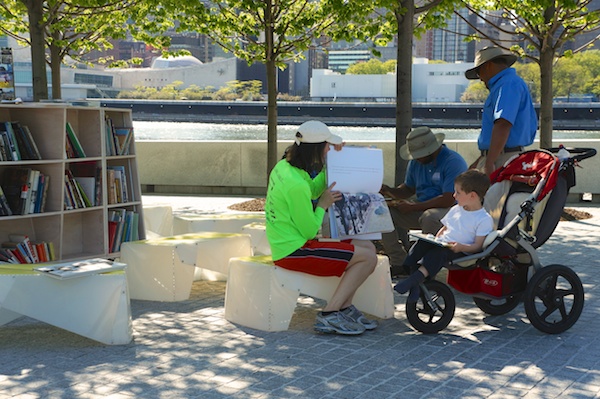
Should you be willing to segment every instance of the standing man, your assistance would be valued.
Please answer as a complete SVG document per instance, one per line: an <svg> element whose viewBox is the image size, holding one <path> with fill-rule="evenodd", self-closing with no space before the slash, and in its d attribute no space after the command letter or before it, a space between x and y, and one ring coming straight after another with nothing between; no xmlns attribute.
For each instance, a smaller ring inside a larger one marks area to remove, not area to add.
<svg viewBox="0 0 600 399"><path fill-rule="evenodd" d="M427 127L418 127L408 133L405 145L400 148L400 156L404 159L409 161L405 178L405 182L396 188L383 185L380 191L383 196L391 198L388 204L396 231L382 234L382 244L390 260L392 277L408 273L402 267L409 248L408 230L417 229L425 233L435 234L442 226L440 221L455 203L454 192L454 181L457 176L467 170L467 164L462 156L446 147L443 143L445 135L441 133L435 134Z"/></svg>
<svg viewBox="0 0 600 399"><path fill-rule="evenodd" d="M523 151L524 147L533 143L537 129L537 116L534 108L529 90L524 80L517 75L515 69L510 67L515 63L517 56L507 52L496 46L489 46L478 51L475 58L475 66L464 73L467 79L480 79L490 91L484 106L481 132L478 139L478 145L481 155L470 167L478 169L490 175L492 171L501 166L512 156Z"/></svg>

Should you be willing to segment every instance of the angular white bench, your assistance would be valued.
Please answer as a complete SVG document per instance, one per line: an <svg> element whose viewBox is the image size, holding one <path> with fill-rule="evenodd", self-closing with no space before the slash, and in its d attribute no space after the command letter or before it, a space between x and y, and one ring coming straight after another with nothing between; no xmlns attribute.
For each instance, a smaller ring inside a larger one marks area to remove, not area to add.
<svg viewBox="0 0 600 399"><path fill-rule="evenodd" d="M230 257L251 256L252 252L249 234L244 234L204 232L123 243L121 247L121 260L128 265L126 271L131 299L163 301L177 301L189 299L193 281L198 279L198 272L202 271L204 277L208 279L219 279L220 275L227 277ZM218 276L212 276L205 271L217 272Z"/></svg>
<svg viewBox="0 0 600 399"><path fill-rule="evenodd" d="M65 280L58 280L51 277L41 275L32 270L32 264L3 265L0 275L0 326L21 317L26 316L97 341L109 345L128 344L132 339L132 321L125 273L121 271L104 274L93 274Z"/></svg>
<svg viewBox="0 0 600 399"><path fill-rule="evenodd" d="M287 270L274 265L270 256L235 257L230 260L225 300L225 318L230 322L265 331L283 331L288 329L299 295L303 294L320 299L329 300L338 285L340 278L315 276L304 273ZM378 256L378 263L375 270L356 292L353 304L359 309L374 316L385 319L394 317L394 302L388 258L384 256Z"/></svg>
<svg viewBox="0 0 600 399"><path fill-rule="evenodd" d="M253 222L242 227L241 232L245 234L249 234L251 239L252 246L254 255L270 255L271 251L269 243L267 239L266 232L266 224L263 222Z"/></svg>
<svg viewBox="0 0 600 399"><path fill-rule="evenodd" d="M173 216L172 207L169 205L158 204L156 205L143 205L143 214L144 226L146 234L146 238L151 238L173 236Z"/></svg>
<svg viewBox="0 0 600 399"><path fill-rule="evenodd" d="M264 212L256 212L254 213L227 213L210 215L182 214L175 215L173 219L173 235L181 234L203 232L240 233L243 226L254 222L265 222L265 217Z"/></svg>

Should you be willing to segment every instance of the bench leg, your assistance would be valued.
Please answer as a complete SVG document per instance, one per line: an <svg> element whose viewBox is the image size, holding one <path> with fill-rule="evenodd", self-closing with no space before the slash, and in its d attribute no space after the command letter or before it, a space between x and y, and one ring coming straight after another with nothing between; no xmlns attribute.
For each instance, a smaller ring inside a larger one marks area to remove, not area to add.
<svg viewBox="0 0 600 399"><path fill-rule="evenodd" d="M374 271L364 283L360 286L355 295L353 302L356 307L362 311L383 319L389 319L394 317L394 311L395 311L393 290L392 288L389 261L387 257L379 255L378 262Z"/></svg>
<svg viewBox="0 0 600 399"><path fill-rule="evenodd" d="M299 296L299 291L283 287L279 284L275 274L275 267L250 261L245 261L241 258L235 258L230 261L228 278L225 299L225 317L228 321L245 326L265 331L283 331L287 330Z"/></svg>

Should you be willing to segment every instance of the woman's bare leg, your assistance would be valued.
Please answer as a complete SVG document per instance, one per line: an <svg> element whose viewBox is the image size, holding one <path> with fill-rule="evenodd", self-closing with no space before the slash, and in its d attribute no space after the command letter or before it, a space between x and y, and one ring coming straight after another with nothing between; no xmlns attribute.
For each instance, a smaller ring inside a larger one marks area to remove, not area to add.
<svg viewBox="0 0 600 399"><path fill-rule="evenodd" d="M377 257L375 247L371 241L361 240L353 240L352 243L355 247L355 252L348 265L332 297L323 311L336 311L351 305L353 297L356 291L360 286L369 276L374 270L377 263Z"/></svg>

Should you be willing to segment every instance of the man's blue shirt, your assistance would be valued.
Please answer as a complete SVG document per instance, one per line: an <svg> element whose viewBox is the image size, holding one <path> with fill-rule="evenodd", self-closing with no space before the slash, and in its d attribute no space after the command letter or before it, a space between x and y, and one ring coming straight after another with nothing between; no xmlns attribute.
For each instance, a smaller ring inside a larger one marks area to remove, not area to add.
<svg viewBox="0 0 600 399"><path fill-rule="evenodd" d="M457 176L467 170L467 166L466 162L462 156L456 152L449 149L444 145L435 160L427 164L423 164L415 160L411 160L408 165L405 182L407 186L415 189L417 201L421 202L426 201L446 193L454 193L454 181Z"/></svg>
<svg viewBox="0 0 600 399"><path fill-rule="evenodd" d="M533 143L538 126L536 113L534 108L529 90L524 80L517 75L515 68L507 68L490 79L488 83L490 93L484 105L482 129L478 139L478 146L480 150L488 150L490 145L492 130L495 121L501 118L506 120L512 124L509 137L505 145L508 148L521 146L525 147Z"/></svg>

